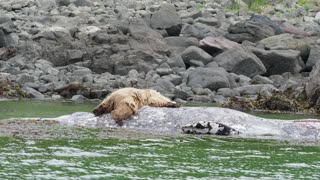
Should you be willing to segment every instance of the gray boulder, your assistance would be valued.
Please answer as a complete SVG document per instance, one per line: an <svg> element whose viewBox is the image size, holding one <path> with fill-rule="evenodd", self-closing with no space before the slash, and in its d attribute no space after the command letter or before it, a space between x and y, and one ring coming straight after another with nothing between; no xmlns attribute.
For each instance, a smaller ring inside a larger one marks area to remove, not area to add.
<svg viewBox="0 0 320 180"><path fill-rule="evenodd" d="M265 38L275 35L275 32L273 28L266 24L263 24L250 21L246 21L248 22L240 22L233 25L232 25L228 28L229 34L226 35L227 38L233 41L241 43L242 41L247 40L252 42L256 42Z"/></svg>
<svg viewBox="0 0 320 180"><path fill-rule="evenodd" d="M182 22L181 19L175 9L175 7L169 4L163 4L159 9L159 10L154 13L151 18L151 27L154 29L166 29L167 32L169 36L177 36L180 34Z"/></svg>
<svg viewBox="0 0 320 180"><path fill-rule="evenodd" d="M307 82L306 83L305 89L308 99L311 103L311 105L316 106L319 108L320 108L320 71L320 61L315 64L313 68L313 69L310 74L310 76Z"/></svg>
<svg viewBox="0 0 320 180"><path fill-rule="evenodd" d="M206 68L200 67L194 69L189 72L187 81L187 85L190 87L196 87L207 88L211 90L211 91L215 91L218 89L228 87L230 86L228 78L228 73L222 68Z"/></svg>
<svg viewBox="0 0 320 180"><path fill-rule="evenodd" d="M272 36L264 39L259 42L259 44L264 46L266 50L296 50L300 51L300 54L304 60L305 58L309 56L311 45L315 42L311 39L293 35L294 34L279 34L281 35Z"/></svg>
<svg viewBox="0 0 320 180"><path fill-rule="evenodd" d="M170 66L171 67L187 68L186 67L186 66L181 56L179 55L174 55L168 59L167 62Z"/></svg>
<svg viewBox="0 0 320 180"><path fill-rule="evenodd" d="M211 27L204 24L198 23L196 23L192 25L188 24L184 24L182 27L181 31L180 36L187 37L194 37L198 39L202 39L208 36L218 36L220 35L216 30L214 27Z"/></svg>
<svg viewBox="0 0 320 180"><path fill-rule="evenodd" d="M35 77L31 75L25 74L19 74L17 79L16 82L21 86L22 86L26 83L32 82L31 83L35 82Z"/></svg>
<svg viewBox="0 0 320 180"><path fill-rule="evenodd" d="M200 48L199 48L195 46L191 46L186 49L186 50L182 52L181 56L185 64L191 65L190 64L190 60L195 60L203 62L205 64L206 64L210 63L213 59L211 55L210 55L206 52Z"/></svg>
<svg viewBox="0 0 320 180"><path fill-rule="evenodd" d="M196 21L210 26L215 26L213 27L219 28L221 26L221 22L217 19L213 17L207 18L205 18L201 17L196 20Z"/></svg>
<svg viewBox="0 0 320 180"><path fill-rule="evenodd" d="M313 66L318 62L320 61L320 46L314 46L310 49L310 53L308 59L306 63L306 70L310 70L311 71Z"/></svg>
<svg viewBox="0 0 320 180"><path fill-rule="evenodd" d="M270 84L258 84L256 85L246 85L241 87L235 88L233 89L236 91L241 95L243 96L246 95L261 95L266 93L265 91L269 92L270 95L273 91L277 91L279 90L272 85Z"/></svg>
<svg viewBox="0 0 320 180"><path fill-rule="evenodd" d="M267 70L267 74L270 75L278 74L282 74L285 72L290 72L293 74L299 73L304 67L304 63L301 58L300 56L300 52L296 50L270 50L268 51L256 48L250 48L253 53L261 60Z"/></svg>
<svg viewBox="0 0 320 180"><path fill-rule="evenodd" d="M267 77L264 77L260 75L257 75L253 77L251 81L252 84L273 84L273 81Z"/></svg>
<svg viewBox="0 0 320 180"><path fill-rule="evenodd" d="M44 99L45 97L43 94L32 88L28 87L24 87L23 89L34 98L37 99Z"/></svg>
<svg viewBox="0 0 320 180"><path fill-rule="evenodd" d="M266 68L265 67L258 57L252 53L249 49L243 46L242 46L238 48L233 48L226 51L225 51L214 58L214 61L218 63L221 67L224 67L226 71L247 76L252 77L256 75L264 74L266 72Z"/></svg>
<svg viewBox="0 0 320 180"><path fill-rule="evenodd" d="M199 41L195 38L189 37L189 38L177 36L173 36L169 37L166 37L165 39L168 45L178 47L182 47L186 48L190 46L199 46Z"/></svg>

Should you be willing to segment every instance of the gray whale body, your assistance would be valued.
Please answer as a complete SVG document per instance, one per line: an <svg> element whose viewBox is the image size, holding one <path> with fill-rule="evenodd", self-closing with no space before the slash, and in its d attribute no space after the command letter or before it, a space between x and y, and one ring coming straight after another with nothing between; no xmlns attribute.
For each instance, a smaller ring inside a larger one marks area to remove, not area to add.
<svg viewBox="0 0 320 180"><path fill-rule="evenodd" d="M201 121L207 121L224 124L242 133L233 136L262 138L271 139L282 139L308 141L319 141L320 135L320 120L311 119L301 120L274 120L261 118L245 113L231 109L214 107L192 107L170 108L164 108L150 107L146 106L140 110L137 114L129 119L124 121L121 127L112 119L110 113L96 118L92 113L83 112L79 112L68 115L57 117L52 119L56 120L65 125L80 126L98 128L123 128L132 129L144 132L150 132L162 134L175 135L182 133L182 127L187 124L191 124Z"/></svg>

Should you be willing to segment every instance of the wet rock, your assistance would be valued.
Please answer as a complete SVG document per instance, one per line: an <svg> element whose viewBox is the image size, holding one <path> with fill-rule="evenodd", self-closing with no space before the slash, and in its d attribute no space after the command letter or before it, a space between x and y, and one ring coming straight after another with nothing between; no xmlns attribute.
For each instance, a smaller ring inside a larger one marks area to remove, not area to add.
<svg viewBox="0 0 320 180"><path fill-rule="evenodd" d="M266 68L265 67L258 57L252 53L249 49L243 46L240 48L236 48L230 49L220 54L214 58L214 61L218 63L220 67L224 67L226 71L251 77L262 74L266 72Z"/></svg>
<svg viewBox="0 0 320 180"><path fill-rule="evenodd" d="M295 74L300 72L304 67L304 63L301 58L300 56L300 52L295 50L270 50L268 51L256 48L250 48L255 55L261 60L267 70L267 74L270 75L277 74L281 74L287 72L289 72Z"/></svg>
<svg viewBox="0 0 320 180"><path fill-rule="evenodd" d="M217 90L218 89L228 87L230 86L229 81L227 77L228 75L226 71L222 68L204 68L200 67L194 69L190 71L188 76L187 85L190 87L196 87L207 88L213 91Z"/></svg>
<svg viewBox="0 0 320 180"><path fill-rule="evenodd" d="M190 60L195 60L203 62L204 64L208 64L209 63L213 60L212 56L211 56L203 50L199 48L194 46L191 46L186 49L186 50L182 52L181 56L185 64L190 65Z"/></svg>

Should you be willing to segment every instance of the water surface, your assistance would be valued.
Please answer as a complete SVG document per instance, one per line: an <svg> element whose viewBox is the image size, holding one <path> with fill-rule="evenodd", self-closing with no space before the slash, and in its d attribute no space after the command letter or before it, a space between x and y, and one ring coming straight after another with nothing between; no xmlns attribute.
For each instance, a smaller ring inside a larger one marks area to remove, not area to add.
<svg viewBox="0 0 320 180"><path fill-rule="evenodd" d="M263 140L255 140L227 138L219 138L211 136L188 136L176 138L146 139L127 140L111 139L100 140L96 139L68 140L30 140L11 138L0 138L0 179L103 179L107 178L116 179L200 179L248 179L252 178L267 179L320 179L320 147L314 147L289 145L282 142Z"/></svg>

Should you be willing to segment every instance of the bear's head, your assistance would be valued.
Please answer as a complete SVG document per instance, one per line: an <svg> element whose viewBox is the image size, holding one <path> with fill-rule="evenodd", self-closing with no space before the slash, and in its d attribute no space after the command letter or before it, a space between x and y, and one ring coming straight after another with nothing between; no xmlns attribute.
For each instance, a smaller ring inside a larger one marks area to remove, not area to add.
<svg viewBox="0 0 320 180"><path fill-rule="evenodd" d="M94 108L93 113L96 116L101 116L102 114L109 113L112 111L113 103L111 104L109 104L105 101L103 101L103 102L99 104L99 105Z"/></svg>

